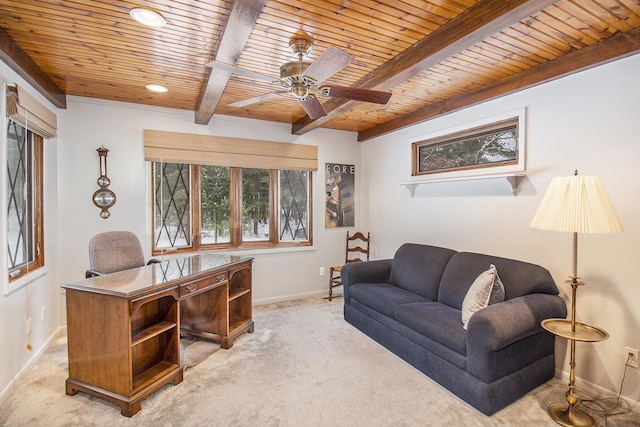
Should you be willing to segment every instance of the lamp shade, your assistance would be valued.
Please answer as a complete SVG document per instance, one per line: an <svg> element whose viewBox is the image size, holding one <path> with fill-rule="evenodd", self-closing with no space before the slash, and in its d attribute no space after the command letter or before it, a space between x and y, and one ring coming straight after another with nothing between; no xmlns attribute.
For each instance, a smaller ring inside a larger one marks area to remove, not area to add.
<svg viewBox="0 0 640 427"><path fill-rule="evenodd" d="M564 232L585 233L612 233L624 231L622 226L599 176L575 176L557 177L553 179L530 225L531 227L540 229Z"/></svg>

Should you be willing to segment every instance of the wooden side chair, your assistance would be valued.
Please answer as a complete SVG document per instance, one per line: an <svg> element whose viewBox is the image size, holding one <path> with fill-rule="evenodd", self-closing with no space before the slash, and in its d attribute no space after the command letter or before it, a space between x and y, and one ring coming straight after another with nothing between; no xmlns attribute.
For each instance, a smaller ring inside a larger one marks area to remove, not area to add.
<svg viewBox="0 0 640 427"><path fill-rule="evenodd" d="M345 264L349 263L365 261L365 255L366 257L366 261L369 261L370 247L370 233L367 233L366 238L363 233L357 232L351 236L347 231L346 240ZM329 301L332 301L332 291L334 287L342 286L341 275L341 266L330 266Z"/></svg>

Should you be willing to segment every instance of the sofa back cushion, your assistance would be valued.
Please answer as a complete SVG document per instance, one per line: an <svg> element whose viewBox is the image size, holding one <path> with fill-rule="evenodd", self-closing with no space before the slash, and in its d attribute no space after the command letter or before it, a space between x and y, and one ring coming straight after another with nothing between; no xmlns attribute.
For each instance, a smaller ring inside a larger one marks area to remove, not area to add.
<svg viewBox="0 0 640 427"><path fill-rule="evenodd" d="M438 301L458 309L462 308L463 301L468 290L478 276L493 264L496 268L504 286L506 300L533 293L540 293L557 295L559 291L549 271L538 265L516 260L475 253L458 252L449 261L442 276L442 280L439 288Z"/></svg>
<svg viewBox="0 0 640 427"><path fill-rule="evenodd" d="M390 283L411 292L433 301L437 300L438 294L438 288L444 271L447 264L456 251L444 248L419 244L408 243L402 245L396 252L393 259L390 277Z"/></svg>

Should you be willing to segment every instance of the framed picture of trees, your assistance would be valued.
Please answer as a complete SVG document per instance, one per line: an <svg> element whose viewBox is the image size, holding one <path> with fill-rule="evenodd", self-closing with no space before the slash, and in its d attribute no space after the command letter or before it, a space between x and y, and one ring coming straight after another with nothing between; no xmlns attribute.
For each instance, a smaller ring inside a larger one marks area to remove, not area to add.
<svg viewBox="0 0 640 427"><path fill-rule="evenodd" d="M411 145L412 155L412 176L427 178L432 175L458 175L471 176L475 174L487 174L505 171L512 172L524 171L524 149L523 114L501 118L464 129L455 129L436 135L432 135L414 140Z"/></svg>

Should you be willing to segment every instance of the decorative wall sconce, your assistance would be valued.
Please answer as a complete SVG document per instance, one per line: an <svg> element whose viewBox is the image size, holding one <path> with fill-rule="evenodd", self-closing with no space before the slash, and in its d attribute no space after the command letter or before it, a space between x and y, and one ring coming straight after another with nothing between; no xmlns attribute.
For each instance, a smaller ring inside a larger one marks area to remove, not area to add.
<svg viewBox="0 0 640 427"><path fill-rule="evenodd" d="M116 197L113 191L108 188L110 184L110 180L107 175L107 157L109 150L103 146L97 149L100 165L100 175L97 182L100 187L93 195L93 203L102 210L100 213L101 218L106 219L110 217L109 208L113 206L116 201Z"/></svg>

